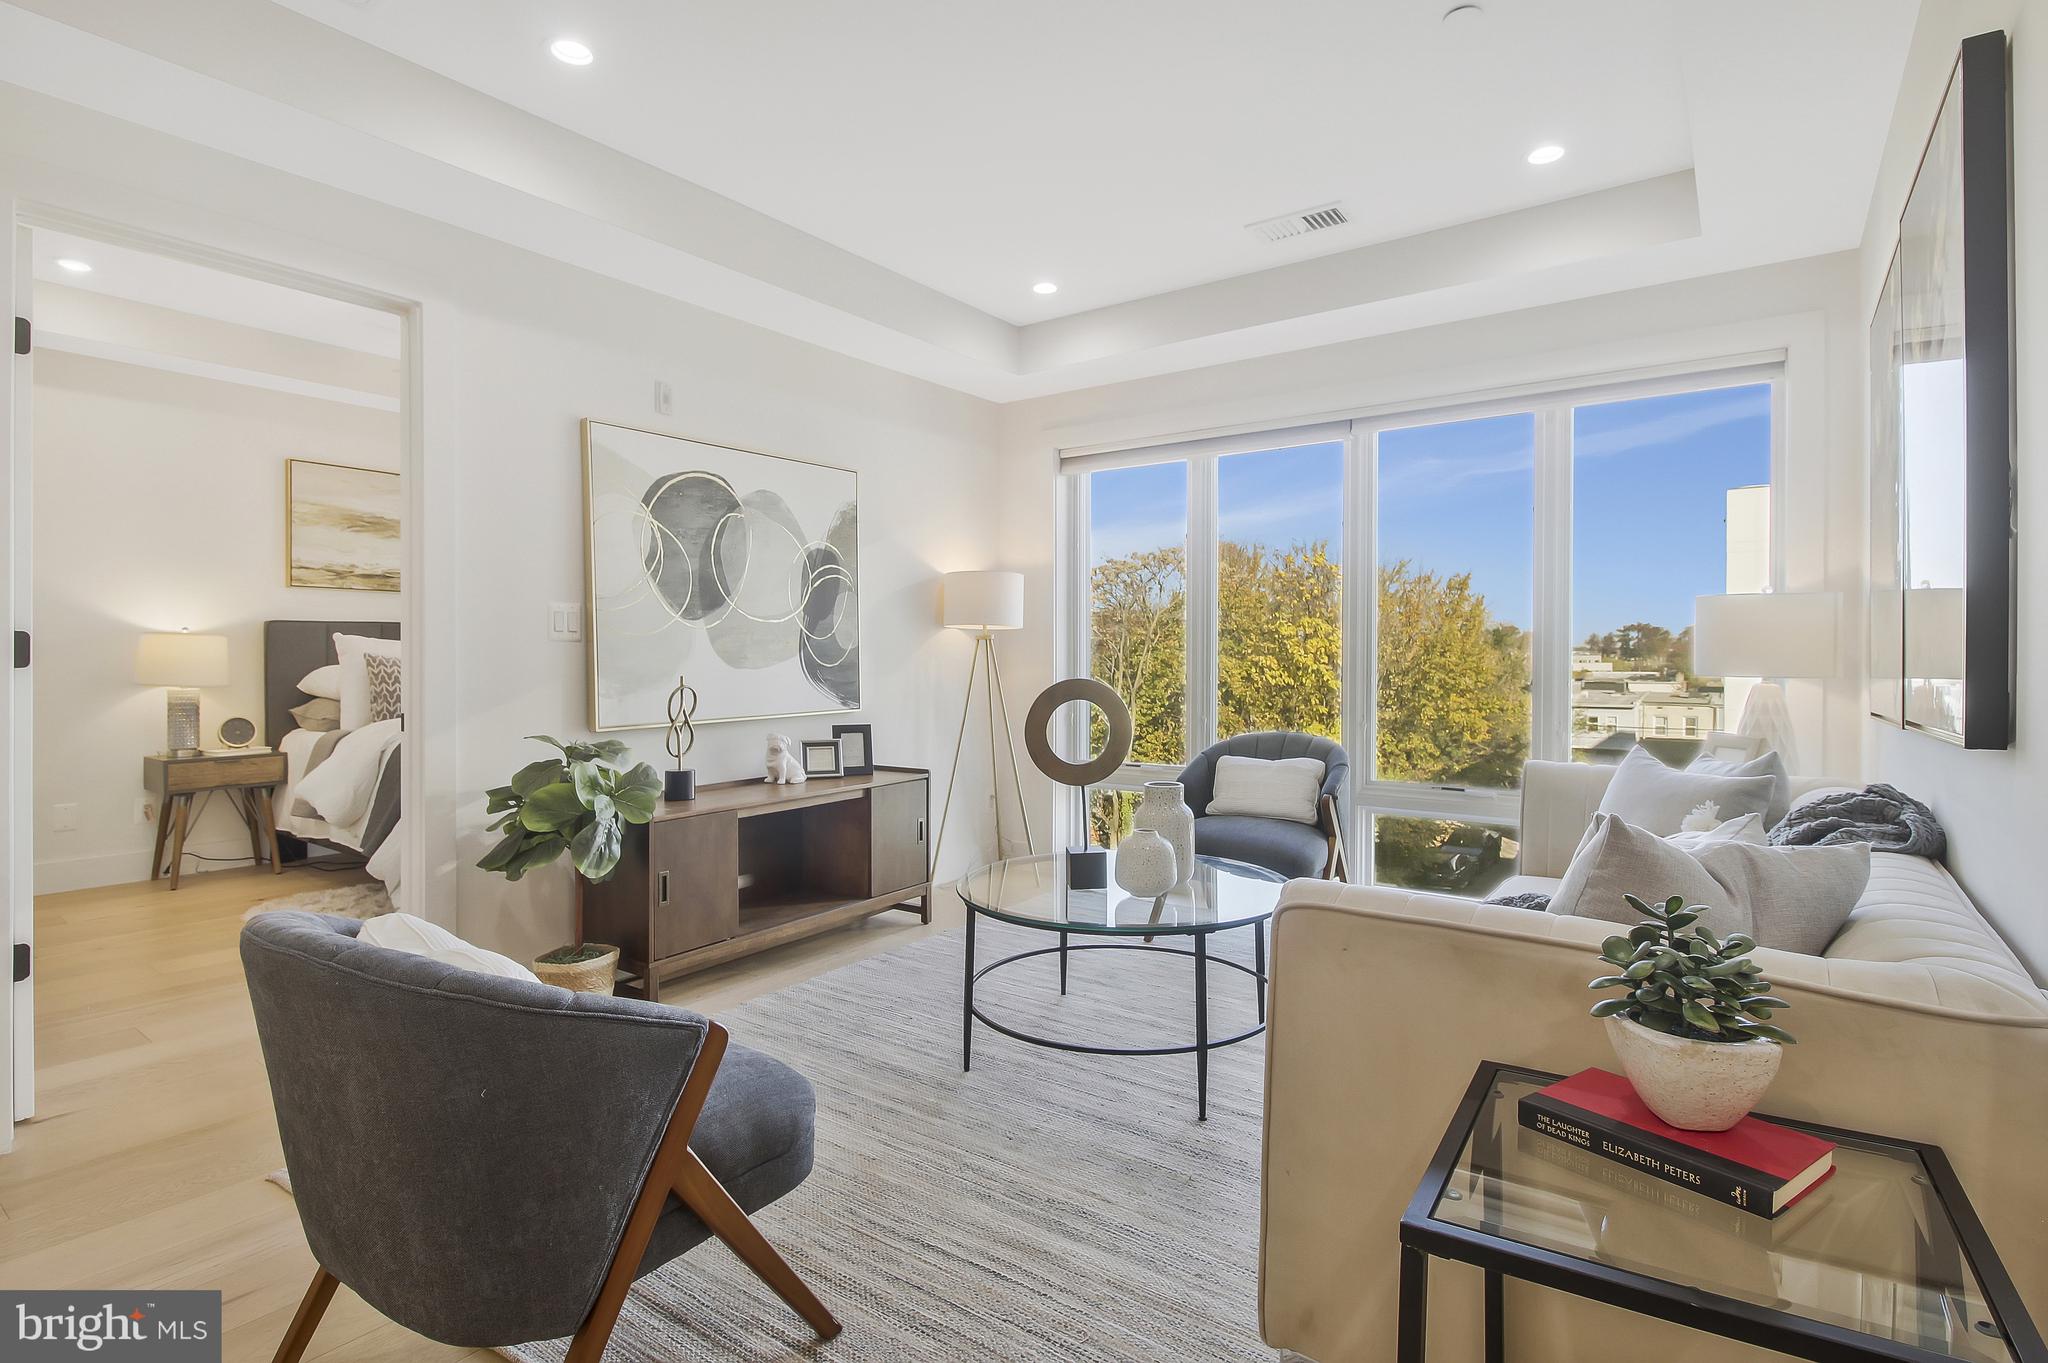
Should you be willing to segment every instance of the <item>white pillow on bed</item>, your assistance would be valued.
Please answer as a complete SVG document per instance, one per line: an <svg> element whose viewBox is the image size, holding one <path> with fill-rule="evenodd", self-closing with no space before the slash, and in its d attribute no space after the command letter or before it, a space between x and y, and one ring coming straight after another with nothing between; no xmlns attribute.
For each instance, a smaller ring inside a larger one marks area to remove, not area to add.
<svg viewBox="0 0 2048 1363"><path fill-rule="evenodd" d="M328 664L309 673L298 682L298 690L311 697L339 701L341 697L341 667L337 664Z"/></svg>
<svg viewBox="0 0 2048 1363"><path fill-rule="evenodd" d="M539 982L534 973L514 960L471 944L429 921L405 913L393 912L366 920L357 937L359 942L429 958L437 962L488 975Z"/></svg>
<svg viewBox="0 0 2048 1363"><path fill-rule="evenodd" d="M339 662L339 699L341 707L340 723L343 729L358 729L372 721L372 695L364 655L374 653L382 656L402 657L400 641L336 633L333 638Z"/></svg>

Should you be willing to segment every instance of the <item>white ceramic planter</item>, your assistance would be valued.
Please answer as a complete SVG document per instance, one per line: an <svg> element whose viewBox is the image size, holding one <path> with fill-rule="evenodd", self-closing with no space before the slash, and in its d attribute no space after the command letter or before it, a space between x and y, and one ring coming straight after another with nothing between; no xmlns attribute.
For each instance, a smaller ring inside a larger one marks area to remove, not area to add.
<svg viewBox="0 0 2048 1363"><path fill-rule="evenodd" d="M1726 1131L1755 1108L1773 1082L1781 1060L1782 1046L1767 1040L1727 1043L1706 1042L1657 1032L1617 1015L1606 1019L1609 1038L1625 1076L1654 1113L1675 1128L1700 1131Z"/></svg>
<svg viewBox="0 0 2048 1363"><path fill-rule="evenodd" d="M1140 800L1133 814L1133 828L1152 830L1164 837L1170 845L1175 859L1176 879L1172 888L1186 885L1192 878L1196 865L1193 824L1194 816L1184 800L1184 787L1177 781L1148 781L1144 785Z"/></svg>
<svg viewBox="0 0 2048 1363"><path fill-rule="evenodd" d="M1177 864L1172 846L1159 832L1140 827L1125 837L1114 851L1114 878L1120 887L1133 896L1156 899L1175 888L1178 877Z"/></svg>

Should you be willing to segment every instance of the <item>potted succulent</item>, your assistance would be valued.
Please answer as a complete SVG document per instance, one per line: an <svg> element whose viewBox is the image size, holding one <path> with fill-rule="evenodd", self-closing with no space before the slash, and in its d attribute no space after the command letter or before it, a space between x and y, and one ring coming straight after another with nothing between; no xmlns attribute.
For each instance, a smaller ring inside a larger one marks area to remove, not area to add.
<svg viewBox="0 0 2048 1363"><path fill-rule="evenodd" d="M1648 1106L1670 1126L1699 1131L1724 1131L1746 1116L1762 1098L1777 1073L1782 1047L1795 1039L1769 1019L1789 1004L1769 993L1770 985L1746 953L1757 946L1753 937L1739 933L1722 940L1700 920L1702 909L1674 897L1655 907L1630 894L1626 901L1645 918L1625 936L1607 937L1600 956L1615 971L1592 981L1589 988L1626 991L1594 1004L1591 1015L1605 1020L1621 1069Z"/></svg>
<svg viewBox="0 0 2048 1363"><path fill-rule="evenodd" d="M661 780L649 763L622 770L617 765L628 749L621 740L564 743L547 735L528 736L555 748L560 755L532 762L513 775L509 784L489 790L487 812L497 816L487 827L504 835L477 864L480 869L502 873L512 882L568 852L575 872L575 941L536 958L532 969L543 981L581 992L612 992L619 954L618 947L584 941L584 894L586 884L601 883L612 875L620 862L624 824L647 824L661 794Z"/></svg>

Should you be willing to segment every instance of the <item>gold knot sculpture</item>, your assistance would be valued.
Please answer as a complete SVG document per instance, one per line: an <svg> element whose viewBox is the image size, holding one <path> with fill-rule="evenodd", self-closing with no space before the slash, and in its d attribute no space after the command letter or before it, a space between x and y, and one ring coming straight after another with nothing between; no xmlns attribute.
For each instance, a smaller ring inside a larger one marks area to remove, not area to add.
<svg viewBox="0 0 2048 1363"><path fill-rule="evenodd" d="M684 756L694 747L695 735L692 719L698 704L698 693L679 675L678 685L670 693L667 710L669 721L665 747L680 770Z"/></svg>

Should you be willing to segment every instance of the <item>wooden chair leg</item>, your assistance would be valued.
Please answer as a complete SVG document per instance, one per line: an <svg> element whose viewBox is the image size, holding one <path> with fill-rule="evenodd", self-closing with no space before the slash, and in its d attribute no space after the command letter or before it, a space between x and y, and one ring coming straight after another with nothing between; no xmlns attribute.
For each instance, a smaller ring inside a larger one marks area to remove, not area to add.
<svg viewBox="0 0 2048 1363"><path fill-rule="evenodd" d="M339 1281L323 1268L317 1268L312 1281L275 1354L274 1363L298 1363L334 1294Z"/></svg>
<svg viewBox="0 0 2048 1363"><path fill-rule="evenodd" d="M841 1333L842 1326L769 1242L694 1152L689 1152L675 1187L680 1200L769 1287L808 1323L821 1340L829 1340Z"/></svg>

